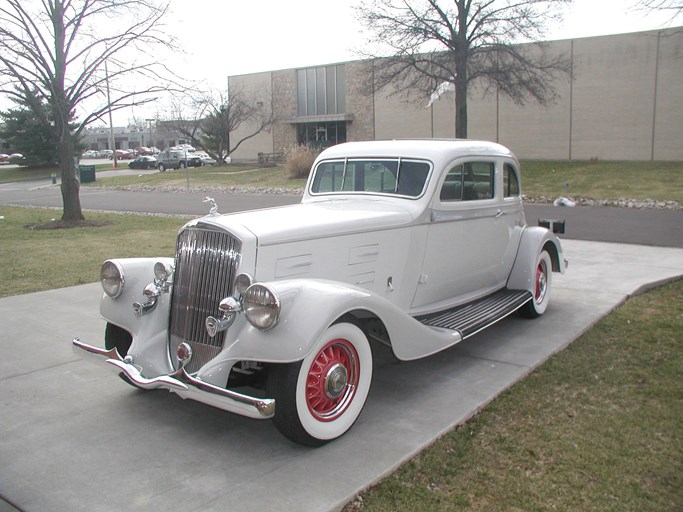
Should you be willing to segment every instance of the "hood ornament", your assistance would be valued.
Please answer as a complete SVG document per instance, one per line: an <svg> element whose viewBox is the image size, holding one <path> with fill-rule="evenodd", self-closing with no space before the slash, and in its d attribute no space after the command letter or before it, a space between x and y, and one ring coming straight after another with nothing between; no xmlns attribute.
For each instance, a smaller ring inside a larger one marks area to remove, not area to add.
<svg viewBox="0 0 683 512"><path fill-rule="evenodd" d="M207 196L203 200L204 203L210 203L211 208L209 214L213 216L218 215L219 215L216 201L212 198Z"/></svg>

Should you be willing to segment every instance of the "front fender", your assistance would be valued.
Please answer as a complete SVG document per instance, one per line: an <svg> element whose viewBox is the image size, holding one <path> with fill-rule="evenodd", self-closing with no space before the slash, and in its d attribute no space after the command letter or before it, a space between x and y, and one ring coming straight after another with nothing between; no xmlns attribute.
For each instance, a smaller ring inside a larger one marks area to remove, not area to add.
<svg viewBox="0 0 683 512"><path fill-rule="evenodd" d="M549 253L552 263L553 272L565 273L566 265L560 241L552 232L545 228L533 226L535 227L528 227L523 231L515 261L507 283L507 288L518 290L528 290L534 293L535 289L535 274L538 255L545 249Z"/></svg>
<svg viewBox="0 0 683 512"><path fill-rule="evenodd" d="M245 321L235 322L228 332L221 360L251 360L265 362L287 363L304 359L311 351L315 343L327 328L346 313L362 310L375 315L383 321L389 333L394 353L399 359L408 360L426 356L444 349L462 340L457 333L427 327L385 299L365 289L344 283L313 279L296 279L269 282L268 285L278 293L281 303L281 313L279 322L275 327L267 331L258 330ZM221 365L216 361L214 369Z"/></svg>

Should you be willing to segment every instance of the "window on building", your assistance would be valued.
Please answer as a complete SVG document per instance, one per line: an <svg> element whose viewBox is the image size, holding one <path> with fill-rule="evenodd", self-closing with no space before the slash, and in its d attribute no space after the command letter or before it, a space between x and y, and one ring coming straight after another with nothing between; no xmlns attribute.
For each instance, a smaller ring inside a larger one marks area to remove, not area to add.
<svg viewBox="0 0 683 512"><path fill-rule="evenodd" d="M345 68L344 64L334 65L302 69L297 70L297 94L298 116L326 115L344 113L346 109L345 100Z"/></svg>
<svg viewBox="0 0 683 512"><path fill-rule="evenodd" d="M323 149L341 143L346 142L346 122L322 122L320 123L304 123L298 124L297 133L297 144L304 145L316 149Z"/></svg>

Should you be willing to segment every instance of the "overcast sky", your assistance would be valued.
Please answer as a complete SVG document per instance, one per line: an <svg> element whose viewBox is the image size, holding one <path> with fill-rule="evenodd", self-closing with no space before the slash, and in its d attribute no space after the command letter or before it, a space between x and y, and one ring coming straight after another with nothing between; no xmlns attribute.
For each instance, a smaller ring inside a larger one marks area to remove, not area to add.
<svg viewBox="0 0 683 512"><path fill-rule="evenodd" d="M178 56L176 66L184 71L190 70L193 78L202 80L218 89L225 89L227 76L340 62L359 58L357 51L366 39L359 26L352 7L359 0L171 0L171 12L166 22L172 29L185 53ZM566 10L564 23L556 27L549 27L547 39L552 40L632 32L661 28L667 25L667 16L632 11L631 6L635 0L574 0L573 5ZM136 118L145 118L155 114L148 112L134 112ZM115 124L126 123L125 113L121 113Z"/></svg>
<svg viewBox="0 0 683 512"><path fill-rule="evenodd" d="M225 90L228 76L273 70L312 66L359 59L359 50L367 38L361 31L353 7L360 0L170 0L170 11L165 23L177 38L178 46L185 51L163 61L179 74L209 85L215 89ZM668 25L666 16L632 11L631 7L636 0L574 0L573 5L566 10L565 21L558 27L549 27L547 40L565 39L657 29ZM125 126L132 118L145 119L164 113L164 108L160 101L153 107L139 107L131 112L118 112L114 120L116 126ZM674 21L674 25L683 24L683 16Z"/></svg>
<svg viewBox="0 0 683 512"><path fill-rule="evenodd" d="M171 0L172 13L168 23L181 27L175 32L187 53L187 58L201 64L201 70L213 83L222 84L229 75L330 63L358 58L354 50L361 46L365 39L354 16L353 6L358 0ZM660 28L667 21L664 16L648 15L628 9L635 0L574 0L574 4L566 10L565 21L561 26L549 27L549 39L561 39L631 32Z"/></svg>

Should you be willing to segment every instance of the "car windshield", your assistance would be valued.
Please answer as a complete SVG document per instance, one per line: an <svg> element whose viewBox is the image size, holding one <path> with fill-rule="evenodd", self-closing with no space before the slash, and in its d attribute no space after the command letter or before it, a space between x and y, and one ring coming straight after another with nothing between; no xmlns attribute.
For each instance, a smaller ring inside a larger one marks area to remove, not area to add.
<svg viewBox="0 0 683 512"><path fill-rule="evenodd" d="M316 194L339 193L378 193L414 197L421 196L431 168L429 162L397 158L395 159L353 159L321 161L316 168L311 187L311 193Z"/></svg>

